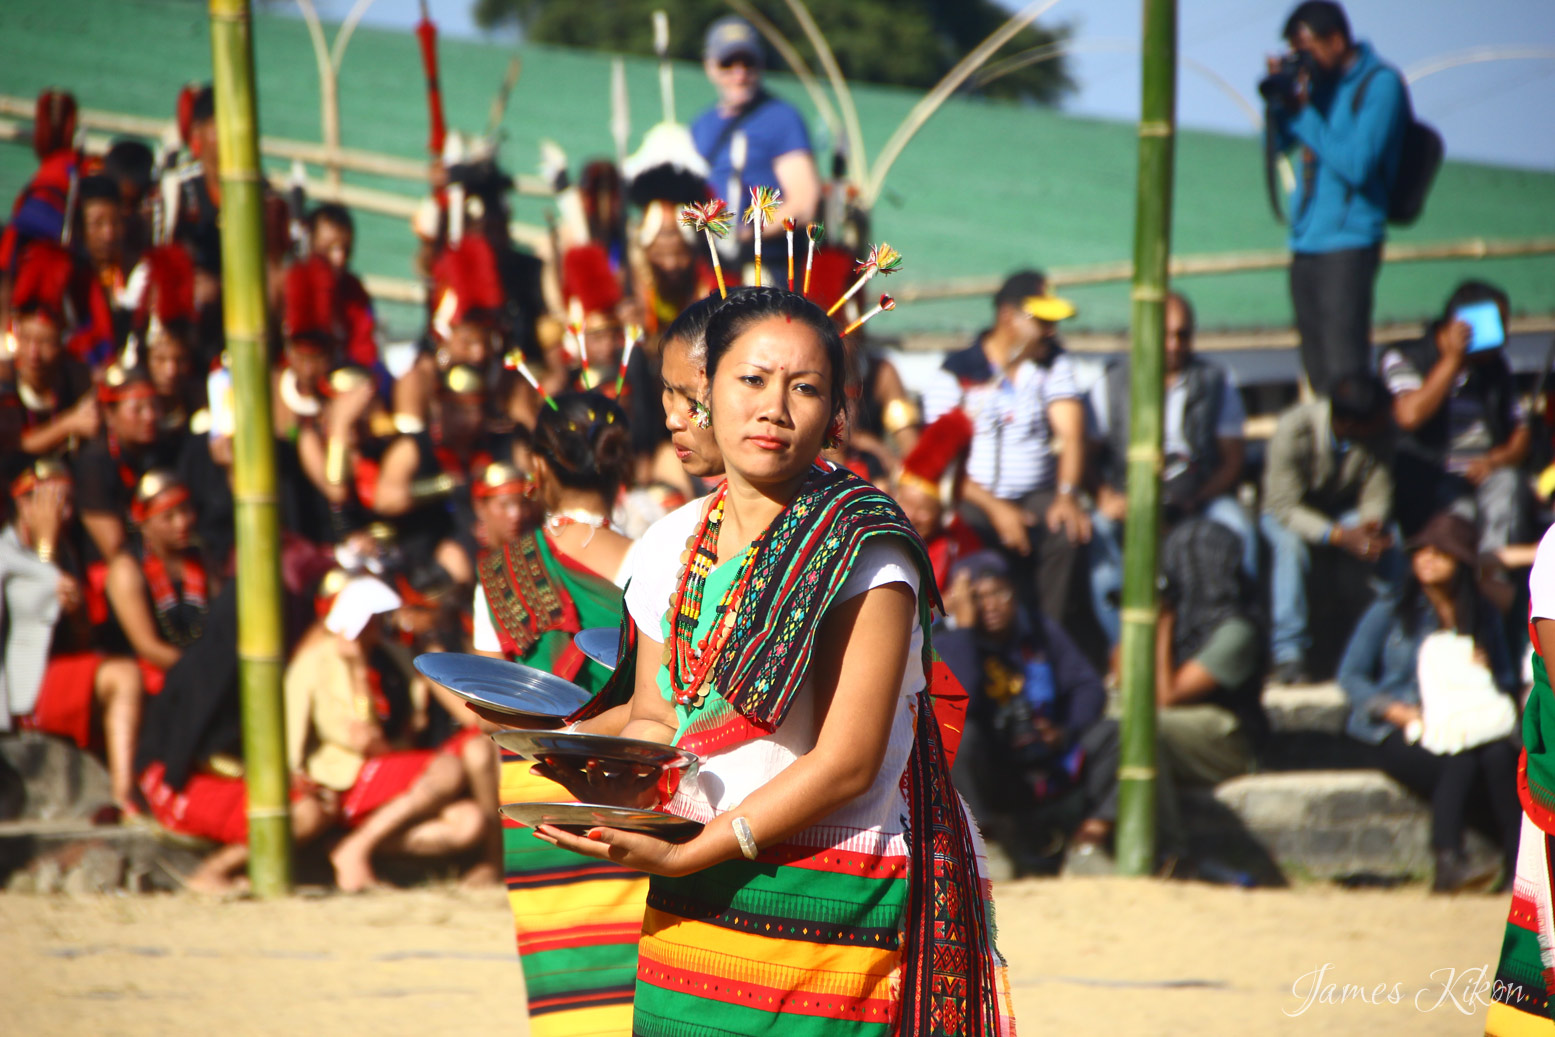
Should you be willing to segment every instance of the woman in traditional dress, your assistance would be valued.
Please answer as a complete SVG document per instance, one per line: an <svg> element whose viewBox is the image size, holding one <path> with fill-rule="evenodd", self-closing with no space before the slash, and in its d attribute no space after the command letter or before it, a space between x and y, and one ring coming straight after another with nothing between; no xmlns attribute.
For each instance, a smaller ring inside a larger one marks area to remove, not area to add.
<svg viewBox="0 0 1555 1037"><path fill-rule="evenodd" d="M633 1033L698 1037L767 1033L1005 1033L1010 1027L1002 965L992 944L989 893L974 830L953 788L927 696L929 614L939 601L921 542L894 502L845 470L815 462L824 444L839 437L845 397L842 340L821 309L793 292L761 288L733 295L714 315L706 334L710 414L728 479L718 491L660 520L641 539L623 634L635 638L635 668L626 665L584 713L581 729L668 741L703 756L698 782L684 783L667 808L706 826L683 845L619 829L595 828L582 837L541 825L538 840L652 874L639 952Z"/></svg>
<svg viewBox="0 0 1555 1037"><path fill-rule="evenodd" d="M1551 1021L1555 1021L1555 837L1555 704L1549 673L1555 654L1545 655L1545 644L1555 653L1555 530L1553 526L1541 539L1530 576L1530 638L1535 651L1533 659L1534 684L1525 704L1522 719L1523 750L1518 764L1516 786L1523 814L1508 918L1485 1025L1486 1037L1505 1037L1549 1031Z"/></svg>
<svg viewBox="0 0 1555 1037"><path fill-rule="evenodd" d="M617 404L595 393L558 396L555 408L542 406L534 436L534 491L545 508L542 525L491 551L478 565L474 644L480 654L515 659L593 690L602 686L610 671L580 654L571 636L584 628L618 625L632 542L612 529L609 514L632 459L625 418ZM630 1031L636 944L646 892L646 878L620 866L587 858L540 843L518 827L504 827L504 869L528 1000L532 1035L627 1035ZM503 752L500 793L501 802L568 800L567 790L531 772L531 765Z"/></svg>

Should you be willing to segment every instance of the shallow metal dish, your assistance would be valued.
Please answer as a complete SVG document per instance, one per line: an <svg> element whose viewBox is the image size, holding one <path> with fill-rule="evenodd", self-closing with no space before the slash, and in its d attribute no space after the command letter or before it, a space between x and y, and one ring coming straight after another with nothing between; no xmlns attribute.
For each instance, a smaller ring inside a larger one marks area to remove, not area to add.
<svg viewBox="0 0 1555 1037"><path fill-rule="evenodd" d="M494 732L491 737L502 747L524 759L546 762L559 757L585 759L631 767L651 766L685 771L688 777L695 774L700 765L700 758L694 753L665 743L581 732L506 730Z"/></svg>
<svg viewBox="0 0 1555 1037"><path fill-rule="evenodd" d="M588 628L574 635L574 643L585 656L613 671L618 664L619 632L615 627Z"/></svg>
<svg viewBox="0 0 1555 1037"><path fill-rule="evenodd" d="M561 785L569 795L581 802L636 809L648 809L665 804L675 796L684 783L695 780L701 761L694 753L663 743L594 734L553 731L507 730L491 734L500 746L522 759L538 762L536 773Z"/></svg>
<svg viewBox="0 0 1555 1037"><path fill-rule="evenodd" d="M704 828L702 823L659 811L579 803L512 803L502 805L501 812L516 823L531 827L550 824L576 834L583 834L594 827L608 827L650 835L670 842L681 843L692 838Z"/></svg>
<svg viewBox="0 0 1555 1037"><path fill-rule="evenodd" d="M472 654L446 653L425 653L415 658L414 665L423 675L465 699L488 709L523 719L534 719L555 726L593 697L586 689L547 672L517 663Z"/></svg>

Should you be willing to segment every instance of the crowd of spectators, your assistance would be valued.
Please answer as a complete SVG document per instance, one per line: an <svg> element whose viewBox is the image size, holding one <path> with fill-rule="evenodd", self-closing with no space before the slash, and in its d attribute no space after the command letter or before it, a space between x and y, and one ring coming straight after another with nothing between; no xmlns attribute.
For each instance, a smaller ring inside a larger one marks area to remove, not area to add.
<svg viewBox="0 0 1555 1037"><path fill-rule="evenodd" d="M265 245L281 569L286 595L286 731L296 838L338 833L331 855L342 888L371 885L374 854L462 855L473 880L497 874L496 758L466 709L408 665L416 652L486 649L476 570L488 551L569 511L534 436L546 401L580 389L615 399L629 434L618 493L595 503L627 537L710 486L710 470L676 437L676 398L694 400L701 373L659 356L659 333L715 287L704 248L678 223L678 207L729 177L729 124L754 137L746 179L770 167L803 219L839 203L818 180L801 123L763 91L748 30L719 23L707 55L721 103L665 158L663 134L626 179L608 162L557 177L560 257L543 263L508 237L505 176L488 154L431 170L435 189L415 221L428 314L413 348L392 357L352 260L355 226L347 209L265 193ZM40 96L33 131L40 169L18 197L0 244L0 455L12 505L0 538L0 724L57 734L104 755L118 810L221 843L197 881L226 881L245 857L236 647L233 455L236 410L222 327L220 198L211 90L179 97L180 146L158 158L139 140L118 140L101 156L78 149L74 99L52 90ZM1515 745L1499 720L1452 740L1421 701L1448 700L1468 682L1515 694L1516 586L1503 565L1534 530L1529 413L1501 350L1477 341L1463 311L1488 303L1507 325L1510 301L1491 284L1461 285L1419 340L1387 347L1376 370L1331 367L1312 397L1282 413L1267 444L1248 442L1243 398L1229 370L1194 350L1196 312L1182 293L1166 301L1162 582L1156 649L1163 849L1188 853L1174 792L1253 771L1268 733L1260 699L1267 676L1295 683L1317 678L1308 588L1316 573L1345 569L1376 598L1344 648L1338 679L1355 704L1350 733L1434 805L1440 886L1464 882L1463 819L1481 816L1512 853L1506 798ZM851 340L850 425L833 458L894 491L929 549L947 609L936 644L970 697L957 780L982 824L1020 870L1107 855L1116 818L1119 640L1131 392L1126 361L1087 379L1060 334L1075 308L1028 269L1011 275L993 298L992 322L913 393L889 361ZM836 296L864 223L854 213L817 261L818 296ZM1425 652L1452 654L1445 688L1421 688Z"/></svg>

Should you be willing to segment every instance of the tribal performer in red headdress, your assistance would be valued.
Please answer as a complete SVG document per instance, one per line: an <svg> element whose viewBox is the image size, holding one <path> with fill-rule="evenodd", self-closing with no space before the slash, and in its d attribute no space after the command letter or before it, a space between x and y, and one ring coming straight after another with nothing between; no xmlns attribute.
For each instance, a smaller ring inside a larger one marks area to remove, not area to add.
<svg viewBox="0 0 1555 1037"><path fill-rule="evenodd" d="M139 551L120 553L108 562L106 594L114 619L140 663L146 692L153 695L161 691L165 673L203 632L210 601L215 593L198 552L190 543L196 516L188 488L170 471L151 470L139 480L130 515L139 533Z"/></svg>
<svg viewBox="0 0 1555 1037"><path fill-rule="evenodd" d="M973 425L961 410L951 410L925 428L917 444L904 460L896 481L894 496L927 548L937 584L942 594L949 589L951 571L958 560L981 549L981 539L957 515L965 463L973 435Z"/></svg>

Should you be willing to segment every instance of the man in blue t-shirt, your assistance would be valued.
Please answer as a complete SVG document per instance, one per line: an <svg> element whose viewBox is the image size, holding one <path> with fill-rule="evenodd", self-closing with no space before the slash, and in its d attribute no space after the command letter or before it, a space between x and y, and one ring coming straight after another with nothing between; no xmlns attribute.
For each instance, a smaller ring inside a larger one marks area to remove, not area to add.
<svg viewBox="0 0 1555 1037"><path fill-rule="evenodd" d="M791 218L802 224L815 218L820 195L820 181L804 119L793 106L767 92L762 85L764 50L756 30L740 17L728 16L717 20L708 30L704 50L706 73L718 92L719 102L696 119L691 128L696 146L711 167L710 186L715 195L726 199L741 214L748 204L751 186L777 186L782 192L782 205L776 231L781 238L781 218ZM737 134L745 140L745 159L736 198L730 188L734 174L731 153ZM741 224L741 240L749 240L751 229Z"/></svg>
<svg viewBox="0 0 1555 1037"><path fill-rule="evenodd" d="M1308 0L1297 7L1285 24L1284 37L1307 68L1294 82L1294 89L1265 90L1277 144L1283 151L1298 147L1296 187L1290 199L1291 292L1303 363L1313 390L1322 395L1342 377L1370 370L1370 330L1374 290L1386 227L1389 196L1397 175L1404 134L1411 118L1403 78L1364 41L1354 41L1343 8L1329 0Z"/></svg>

